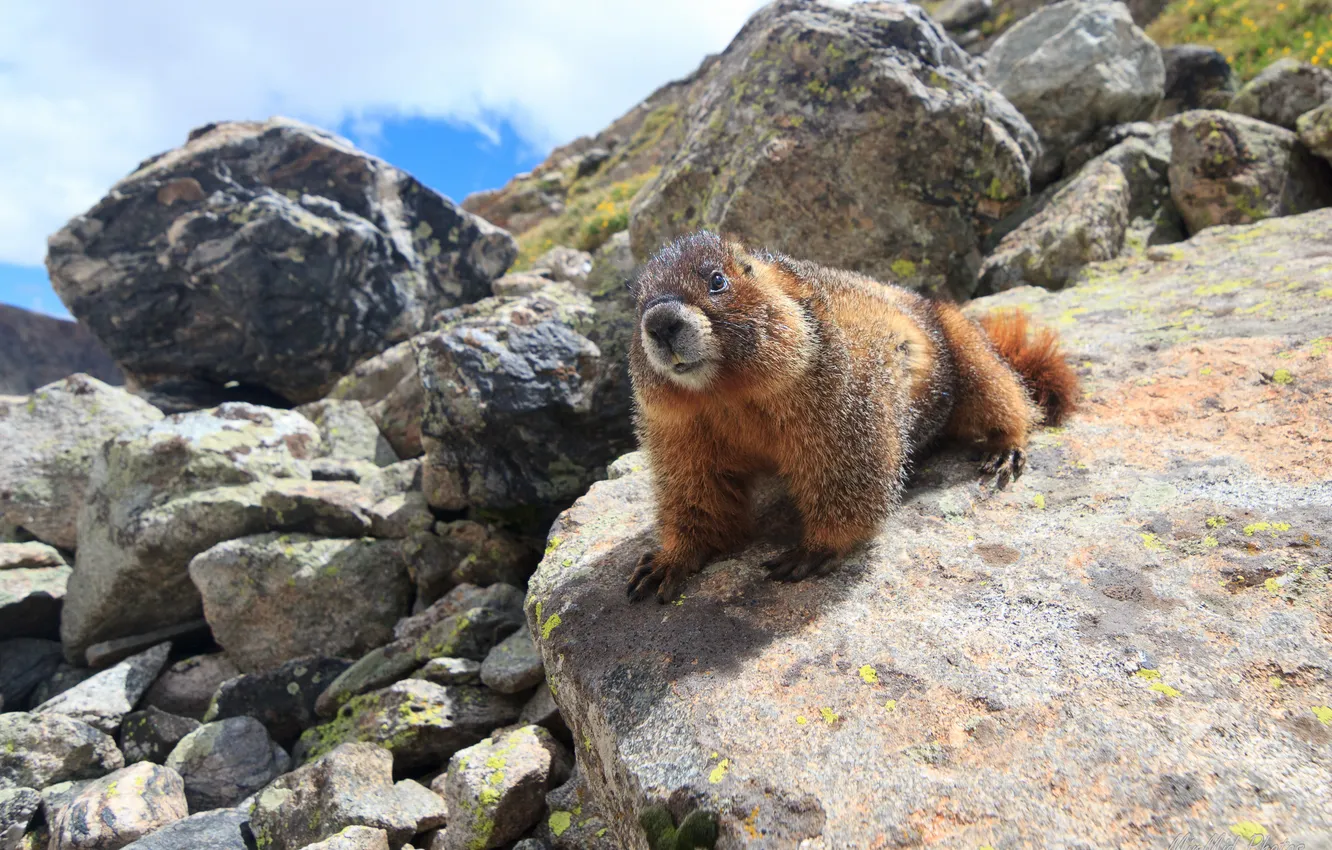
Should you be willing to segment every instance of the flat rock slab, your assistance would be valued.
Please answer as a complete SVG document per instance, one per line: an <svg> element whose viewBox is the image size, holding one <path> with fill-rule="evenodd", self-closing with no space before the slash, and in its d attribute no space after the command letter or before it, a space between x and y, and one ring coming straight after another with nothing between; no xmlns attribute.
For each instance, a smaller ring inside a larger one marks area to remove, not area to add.
<svg viewBox="0 0 1332 850"><path fill-rule="evenodd" d="M592 791L619 847L648 848L638 817L647 807L667 805L677 824L697 809L717 814L721 847L1042 846L1167 846L1173 838L1264 831L1271 841L1311 844L1332 830L1327 794L1332 784L1332 589L1329 401L1332 388L1332 209L1245 226L1212 228L1186 243L1149 249L1148 259L1091 265L1067 291L1018 289L972 304L971 311L1022 305L1061 331L1087 391L1083 407L1065 428L1037 433L1023 479L1001 492L978 486L974 462L947 451L926 462L902 509L877 538L825 578L788 586L767 581L759 563L783 546L792 520L779 504L758 527L772 530L740 555L710 565L672 605L626 603L625 579L655 536L649 474L640 471L598 484L557 521L528 597L528 618Z"/></svg>
<svg viewBox="0 0 1332 850"><path fill-rule="evenodd" d="M11 712L0 715L0 788L30 787L40 789L68 780L96 778L124 766L123 756L111 737L80 721L60 714L45 715Z"/></svg>
<svg viewBox="0 0 1332 850"><path fill-rule="evenodd" d="M131 712L162 669L170 653L171 643L162 643L91 677L36 707L33 712L41 714L54 713L69 716L89 724L109 734L114 734L119 728L124 717Z"/></svg>
<svg viewBox="0 0 1332 850"><path fill-rule="evenodd" d="M241 827L249 821L245 811L238 809L222 809L198 814L172 823L127 846L124 850L250 850Z"/></svg>

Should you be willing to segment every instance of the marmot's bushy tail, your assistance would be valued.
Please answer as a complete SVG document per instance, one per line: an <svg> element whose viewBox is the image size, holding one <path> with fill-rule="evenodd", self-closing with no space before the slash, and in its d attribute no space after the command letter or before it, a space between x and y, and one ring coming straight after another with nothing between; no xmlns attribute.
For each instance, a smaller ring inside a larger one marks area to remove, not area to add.
<svg viewBox="0 0 1332 850"><path fill-rule="evenodd" d="M980 323L998 353L1022 378L1032 397L1045 413L1045 425L1060 425L1076 408L1079 395L1079 379L1061 352L1057 334L1049 328L1029 328L1029 318L1023 311L1014 309L995 312L981 319Z"/></svg>

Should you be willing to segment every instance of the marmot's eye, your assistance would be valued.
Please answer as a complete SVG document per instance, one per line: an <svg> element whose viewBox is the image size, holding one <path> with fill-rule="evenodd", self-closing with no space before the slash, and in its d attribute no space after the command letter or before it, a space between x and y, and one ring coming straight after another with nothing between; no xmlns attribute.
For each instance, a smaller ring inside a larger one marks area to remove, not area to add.
<svg viewBox="0 0 1332 850"><path fill-rule="evenodd" d="M725 291L729 286L729 282L725 275L720 271L714 271L710 277L709 286L709 290L710 294L717 294Z"/></svg>

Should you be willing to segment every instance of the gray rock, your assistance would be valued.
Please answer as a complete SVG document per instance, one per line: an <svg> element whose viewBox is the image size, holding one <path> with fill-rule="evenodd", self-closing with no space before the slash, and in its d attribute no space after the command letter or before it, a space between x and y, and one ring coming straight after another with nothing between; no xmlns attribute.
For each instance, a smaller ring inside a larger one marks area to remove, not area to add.
<svg viewBox="0 0 1332 850"><path fill-rule="evenodd" d="M250 845L246 842L243 828L248 822L248 813L239 809L222 809L193 815L174 822L126 846L123 850L250 850Z"/></svg>
<svg viewBox="0 0 1332 850"><path fill-rule="evenodd" d="M86 375L77 374L38 389L28 398L0 397L0 444L7 448L0 456L0 523L21 527L41 541L72 551L78 547L77 522L94 460L103 443L123 430L161 419L161 412L120 388L112 387Z"/></svg>
<svg viewBox="0 0 1332 850"><path fill-rule="evenodd" d="M559 282L568 282L583 289L593 268L593 259L591 253L564 246L554 246L532 262L531 272Z"/></svg>
<svg viewBox="0 0 1332 850"><path fill-rule="evenodd" d="M395 783L395 807L409 820L415 823L415 828L418 833L425 832L444 826L448 818L448 809L443 797L421 784L411 779L405 779Z"/></svg>
<svg viewBox="0 0 1332 850"><path fill-rule="evenodd" d="M1228 61L1220 51L1204 45L1183 44L1162 48L1162 57L1165 69L1164 96L1152 116L1158 119L1197 109L1226 109L1236 91L1235 77Z"/></svg>
<svg viewBox="0 0 1332 850"><path fill-rule="evenodd" d="M411 678L422 679L440 685L467 685L480 683L481 663L471 659L445 657L428 660L422 667L412 674Z"/></svg>
<svg viewBox="0 0 1332 850"><path fill-rule="evenodd" d="M97 674L34 708L35 714L60 714L82 721L108 734L115 735L125 716L131 712L165 665L171 648L171 643L164 643L129 658L113 667Z"/></svg>
<svg viewBox="0 0 1332 850"><path fill-rule="evenodd" d="M75 322L21 308L11 304L0 305L0 395L26 395L43 386L73 374L83 373L112 385L122 385L125 379L115 364L84 326Z"/></svg>
<svg viewBox="0 0 1332 850"><path fill-rule="evenodd" d="M361 826L349 826L330 838L306 846L303 850L389 850L388 834L385 830Z"/></svg>
<svg viewBox="0 0 1332 850"><path fill-rule="evenodd" d="M67 566L65 559L55 547L36 541L20 542L0 542L0 575L12 570L27 569L43 569Z"/></svg>
<svg viewBox="0 0 1332 850"><path fill-rule="evenodd" d="M1332 163L1332 99L1319 108L1310 111L1301 116L1297 122L1298 135L1301 142L1313 153Z"/></svg>
<svg viewBox="0 0 1332 850"><path fill-rule="evenodd" d="M709 565L691 581L681 605L627 605L624 583L641 555L656 545L651 479L647 471L596 484L551 529L553 546L529 586L528 617L611 842L629 850L648 847L636 817L651 805L670 804L677 819L697 806L717 817L725 846L757 848L919 846L935 834L917 812L954 812L942 844L966 847L1106 847L1141 841L1142 828L1118 817L1143 805L1170 821L1169 834L1203 836L1252 820L1280 838L1332 834L1332 812L1323 804L1332 766L1311 756L1332 741L1312 708L1326 706L1332 663L1326 547L1308 547L1301 535L1324 539L1332 520L1325 448L1296 434L1320 434L1326 414L1318 395L1332 378L1326 338L1332 325L1332 300L1325 296L1332 248L1332 208L1242 226L1209 228L1186 242L1151 249L1147 256L1087 268L1064 290L1017 289L968 304L971 316L1022 305L1040 323L1056 327L1091 396L1063 430L1035 432L1021 485L998 493L979 488L967 453L944 451L921 463L919 481L881 533L823 578L793 586L769 582L761 565L781 544L781 511L760 517L755 543ZM1107 767L1128 752L1135 766L1128 774ZM1271 788L1281 788L1282 806L1271 808ZM1289 429L1277 439L1267 417Z"/></svg>
<svg viewBox="0 0 1332 850"><path fill-rule="evenodd" d="M1031 164L1039 151L1035 132L1012 105L981 80L978 67L921 8L905 4L804 5L772 2L754 15L723 54L700 69L677 116L683 143L669 146L660 174L633 199L629 231L634 255L642 260L676 237L700 228L736 233L773 250L858 271L915 288L966 298L974 289L982 234L1030 191Z"/></svg>
<svg viewBox="0 0 1332 850"><path fill-rule="evenodd" d="M414 344L411 340L395 345L382 353L359 364L330 391L329 398L355 400L362 404L398 457L405 459L419 457L423 452L421 437L421 420L424 404L423 391L417 369L417 357Z"/></svg>
<svg viewBox="0 0 1332 850"><path fill-rule="evenodd" d="M396 541L321 539L303 535L266 534L221 543L191 560L188 572L202 595L205 613L219 644L225 647L229 658L245 673L273 669L292 658L317 654L355 656L390 640L395 622L409 611L411 587L399 545Z"/></svg>
<svg viewBox="0 0 1332 850"><path fill-rule="evenodd" d="M481 669L481 680L487 686L501 693L515 694L527 691L544 681L544 672L542 659L526 625L499 644L487 654Z"/></svg>
<svg viewBox="0 0 1332 850"><path fill-rule="evenodd" d="M48 824L54 823L62 810L70 804L95 780L86 780L66 781L45 787L41 791L43 820Z"/></svg>
<svg viewBox="0 0 1332 850"><path fill-rule="evenodd" d="M523 592L516 587L501 585L484 588L465 583L452 588L448 592L425 608L395 625L394 634L395 639L418 638L440 621L474 607L493 607L499 610L522 610Z"/></svg>
<svg viewBox="0 0 1332 850"><path fill-rule="evenodd" d="M117 771L89 784L69 805L62 809L50 825L51 837L50 850L118 850L188 815L183 782L175 771L147 763L140 763Z"/></svg>
<svg viewBox="0 0 1332 850"><path fill-rule="evenodd" d="M200 597L186 569L191 557L222 541L268 530L271 522L262 505L267 480L287 478L310 479L307 461L319 451L318 429L297 413L231 403L213 410L175 415L163 421L121 433L103 446L95 461L80 522L80 555L69 586L60 629L68 660L78 664L91 644L191 621L200 616Z"/></svg>
<svg viewBox="0 0 1332 850"><path fill-rule="evenodd" d="M541 274L529 272L517 272L508 274L492 282L492 294L498 297L513 297L530 295L542 289L549 283L551 279Z"/></svg>
<svg viewBox="0 0 1332 850"><path fill-rule="evenodd" d="M430 605L455 585L468 584L486 587L500 583L521 587L534 570L539 557L529 546L501 528L468 520L456 520L434 526L437 540L427 545L418 540L428 551L428 556L416 558L414 574L418 600Z"/></svg>
<svg viewBox="0 0 1332 850"><path fill-rule="evenodd" d="M224 682L241 675L240 671L223 653L192 657L173 664L157 679L144 696L143 703L168 713L202 720L207 711L213 696Z"/></svg>
<svg viewBox="0 0 1332 850"><path fill-rule="evenodd" d="M1332 70L1284 57L1271 64L1241 88L1229 105L1229 111L1250 117L1294 131L1301 116L1332 100Z"/></svg>
<svg viewBox="0 0 1332 850"><path fill-rule="evenodd" d="M370 532L374 537L397 539L406 538L418 533L428 532L434 526L435 520L424 494L418 491L392 495L374 504L370 511L371 527Z"/></svg>
<svg viewBox="0 0 1332 850"><path fill-rule="evenodd" d="M82 683L97 674L98 671L85 667L76 667L62 661L54 672L33 690L28 703L34 707L40 705Z"/></svg>
<svg viewBox="0 0 1332 850"><path fill-rule="evenodd" d="M372 500L378 502L394 496L415 492L422 492L422 461L418 459L409 459L383 468L379 468L361 480L361 484L369 493Z"/></svg>
<svg viewBox="0 0 1332 850"><path fill-rule="evenodd" d="M41 805L41 796L36 790L29 788L0 789L0 850L19 850L23 837Z"/></svg>
<svg viewBox="0 0 1332 850"><path fill-rule="evenodd" d="M1191 233L1219 224L1244 224L1275 216L1284 216L1314 210L1332 203L1332 171L1327 162L1311 155L1290 131L1256 119L1219 111L1194 111L1177 117L1171 135L1172 150L1169 177L1172 197Z"/></svg>
<svg viewBox="0 0 1332 850"><path fill-rule="evenodd" d="M944 0L933 14L934 19L947 30L966 30L980 23L990 16L993 5L992 0Z"/></svg>
<svg viewBox="0 0 1332 850"><path fill-rule="evenodd" d="M204 719L209 722L230 717L249 716L262 722L270 735L280 746L290 747L304 730L316 723L315 704L320 694L349 667L350 663L341 659L315 656L290 660L274 670L240 676L224 683L218 688Z"/></svg>
<svg viewBox="0 0 1332 850"><path fill-rule="evenodd" d="M327 718L337 713L339 707L355 696L384 687L407 677L422 664L415 651L416 642L412 640L397 640L371 651L345 669L319 694L315 703L315 712L320 716Z"/></svg>
<svg viewBox="0 0 1332 850"><path fill-rule="evenodd" d="M544 727L559 739L567 742L570 738L570 731L561 714L547 683L543 681L537 688L533 695L524 706L518 720L521 725L535 725Z"/></svg>
<svg viewBox="0 0 1332 850"><path fill-rule="evenodd" d="M1045 184L1058 176L1066 153L1098 128L1149 118L1164 92L1165 70L1159 48L1136 26L1124 4L1094 0L1066 0L1046 7L1023 19L998 39L986 54L985 78L1025 116L1040 137L1042 152L1034 171L1033 183Z"/></svg>
<svg viewBox="0 0 1332 850"><path fill-rule="evenodd" d="M210 640L208 624L203 619L166 627L142 634L107 641L89 646L85 653L85 658L89 666L96 669L103 669L165 642L206 642Z"/></svg>
<svg viewBox="0 0 1332 850"><path fill-rule="evenodd" d="M28 698L39 684L56 672L62 657L59 642L28 638L19 638L11 640L0 641L0 710L7 705L9 711L17 711L28 705Z"/></svg>
<svg viewBox="0 0 1332 850"><path fill-rule="evenodd" d="M389 846L398 847L439 818L439 807L423 806L420 789L394 786L392 776L394 761L388 750L364 742L341 745L317 760L277 779L258 795L251 811L251 828L260 847L270 850L296 850L333 836L350 826L363 826L387 831Z"/></svg>
<svg viewBox="0 0 1332 850"><path fill-rule="evenodd" d="M150 706L144 710L134 712L126 716L120 733L120 746L127 765L145 761L162 765L181 739L200 728L200 722L196 719L172 715Z"/></svg>
<svg viewBox="0 0 1332 850"><path fill-rule="evenodd" d="M581 765L576 767L567 781L550 791L545 797L549 816L533 831L555 850L621 850L613 837L599 805L588 789Z"/></svg>
<svg viewBox="0 0 1332 850"><path fill-rule="evenodd" d="M427 400L422 427L427 452L422 483L429 503L437 509L456 510L468 507L502 509L567 500L604 473L604 465L633 443L628 413L629 389L624 377L628 337L594 340L589 335L606 314L622 308L618 302L599 303L567 284L552 283L534 295L513 299L490 299L445 313L440 318L440 330L418 337L419 369Z"/></svg>
<svg viewBox="0 0 1332 850"><path fill-rule="evenodd" d="M17 638L57 638L59 634L60 613L71 569L61 560L56 564L29 566L35 559L28 554L51 552L59 559L59 553L42 543L0 543L0 639ZM26 549L27 554L14 550Z"/></svg>
<svg viewBox="0 0 1332 850"><path fill-rule="evenodd" d="M382 467L398 462L398 458L373 419L359 402L348 399L323 399L296 408L297 412L311 420L320 430L323 456L337 459L366 461Z"/></svg>
<svg viewBox="0 0 1332 850"><path fill-rule="evenodd" d="M166 760L166 765L181 775L191 811L197 812L234 806L289 769L290 763L286 753L271 740L263 724L251 717L232 717L202 725L181 739Z"/></svg>
<svg viewBox="0 0 1332 850"><path fill-rule="evenodd" d="M261 497L267 528L290 530L330 537L359 537L371 535L374 524L372 515L373 503L367 491L355 483L343 481L308 481L296 479L272 481Z"/></svg>
<svg viewBox="0 0 1332 850"><path fill-rule="evenodd" d="M499 847L520 837L535 825L545 806L546 791L568 778L570 758L544 728L525 725L455 753L450 761L447 773L435 781L434 787L442 793L451 816L442 840L432 843L432 850L486 850Z"/></svg>
<svg viewBox="0 0 1332 850"><path fill-rule="evenodd" d="M303 733L292 754L301 764L317 758L345 743L366 742L385 747L393 753L395 767L401 772L441 764L457 751L482 739L492 730L517 719L522 703L484 688L465 686L441 686L421 680L409 679L380 690L354 697L340 708L336 719Z"/></svg>
<svg viewBox="0 0 1332 850"><path fill-rule="evenodd" d="M360 361L419 331L436 310L482 297L517 254L512 236L469 214L403 172L358 151L344 139L286 118L261 122L226 122L198 128L184 146L155 157L117 184L103 200L50 238L47 265L54 286L72 313L88 326L129 375L145 388L178 376L220 385L233 381L301 403L317 400Z"/></svg>
<svg viewBox="0 0 1332 850"><path fill-rule="evenodd" d="M606 297L624 290L636 266L628 231L622 231L610 237L593 255L592 271L580 288L595 296Z"/></svg>

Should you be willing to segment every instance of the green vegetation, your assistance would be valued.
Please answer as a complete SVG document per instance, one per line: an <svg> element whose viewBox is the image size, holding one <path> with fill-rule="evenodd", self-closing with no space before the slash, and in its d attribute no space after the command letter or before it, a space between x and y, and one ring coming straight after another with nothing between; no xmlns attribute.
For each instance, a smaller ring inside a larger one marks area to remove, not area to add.
<svg viewBox="0 0 1332 850"><path fill-rule="evenodd" d="M514 266L515 270L530 268L533 261L554 245L569 245L585 251L594 251L616 233L627 229L630 204L639 190L659 173L660 169L655 167L643 173L622 181L600 186L587 186L577 181L570 189L564 210L560 215L542 221L534 227L518 236L519 256Z"/></svg>
<svg viewBox="0 0 1332 850"><path fill-rule="evenodd" d="M1325 67L1332 63L1332 0L1174 0L1146 31L1161 46L1190 43L1213 46L1226 55L1240 80L1248 80L1274 61L1288 57Z"/></svg>

